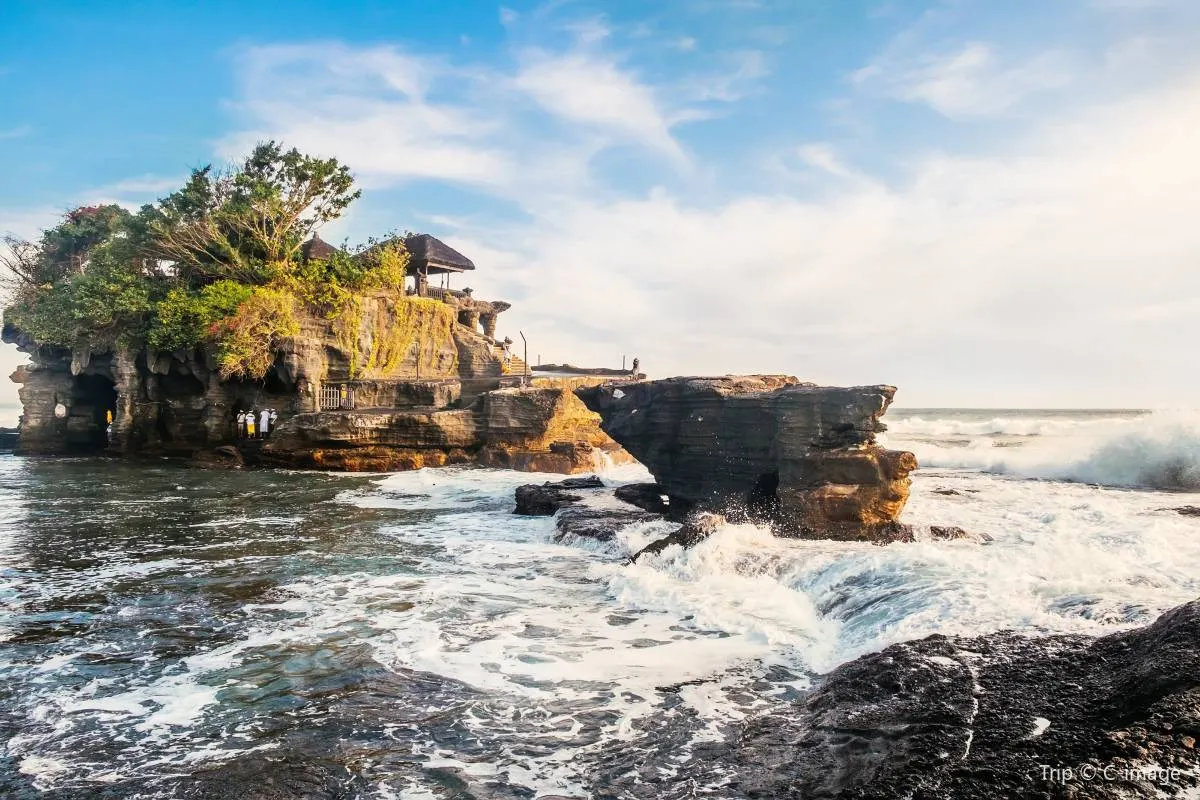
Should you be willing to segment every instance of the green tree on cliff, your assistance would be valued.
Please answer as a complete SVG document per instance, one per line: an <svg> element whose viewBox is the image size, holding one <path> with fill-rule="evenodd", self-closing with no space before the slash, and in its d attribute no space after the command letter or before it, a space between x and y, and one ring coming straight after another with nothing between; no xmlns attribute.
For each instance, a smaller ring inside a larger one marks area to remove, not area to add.
<svg viewBox="0 0 1200 800"><path fill-rule="evenodd" d="M335 159L317 159L271 141L259 144L243 162L221 171L209 166L194 170L183 187L133 215L116 205L75 208L35 243L7 236L0 245L0 276L4 283L5 321L39 342L67 347L147 346L154 350L184 350L211 343L225 376L260 378L271 366L278 341L297 333L296 311L304 306L333 318L351 318L361 292L377 288L402 290L408 255L397 242L352 256L340 251L328 259L310 262L300 257L302 244L322 225L339 217L359 195L348 169Z"/></svg>
<svg viewBox="0 0 1200 800"><path fill-rule="evenodd" d="M276 141L259 144L239 167L218 173L210 165L193 171L185 186L157 203L142 208L137 223L145 230L151 256L174 262L181 278L192 285L224 278L250 284L265 284L294 268L302 243L324 224L339 217L360 194L347 167L332 159L318 159L293 149L286 151Z"/></svg>

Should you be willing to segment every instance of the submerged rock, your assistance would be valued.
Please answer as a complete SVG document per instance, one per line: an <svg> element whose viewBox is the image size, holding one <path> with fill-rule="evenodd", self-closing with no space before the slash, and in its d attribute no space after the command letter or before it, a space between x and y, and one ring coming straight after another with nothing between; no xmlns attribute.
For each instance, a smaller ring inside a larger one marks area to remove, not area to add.
<svg viewBox="0 0 1200 800"><path fill-rule="evenodd" d="M210 450L203 450L194 454L191 461L192 465L197 467L210 468L240 469L245 466L245 461L241 452L233 446L227 445Z"/></svg>
<svg viewBox="0 0 1200 800"><path fill-rule="evenodd" d="M1200 734L1200 600L1169 611L1148 627L1095 639L1081 636L1024 637L1010 632L972 638L933 637L892 646L839 667L814 691L795 703L777 706L743 724L683 771L693 785L717 774L728 778L722 796L821 799L955 798L959 800L1036 797L1093 798L1193 796L1200 785L1200 756L1194 745ZM658 787L655 797L685 797L684 787Z"/></svg>
<svg viewBox="0 0 1200 800"><path fill-rule="evenodd" d="M602 508L573 505L563 508L555 518L556 533L554 538L556 542L563 543L579 538L605 542L614 540L621 529L631 525L661 520L660 515L633 508Z"/></svg>
<svg viewBox="0 0 1200 800"><path fill-rule="evenodd" d="M649 469L670 500L671 515L680 520L692 509L728 514L731 518L770 522L780 534L809 537L891 541L899 538L896 521L908 497L911 471L918 465L912 452L887 450L875 444L875 434L886 429L880 420L896 393L893 386L821 387L784 375L672 379L585 387L575 391L588 407L601 415L603 430Z"/></svg>
<svg viewBox="0 0 1200 800"><path fill-rule="evenodd" d="M635 562L644 555L659 553L671 546L677 545L684 548L689 548L709 537L726 522L725 518L717 514L700 513L692 516L677 530L651 543L630 557L630 562Z"/></svg>

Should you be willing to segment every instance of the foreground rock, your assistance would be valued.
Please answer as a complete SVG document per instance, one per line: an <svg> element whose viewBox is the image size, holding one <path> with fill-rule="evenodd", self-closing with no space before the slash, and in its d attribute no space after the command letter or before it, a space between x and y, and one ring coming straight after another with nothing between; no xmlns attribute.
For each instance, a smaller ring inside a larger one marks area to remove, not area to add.
<svg viewBox="0 0 1200 800"><path fill-rule="evenodd" d="M725 741L705 746L672 777L647 782L645 772L637 776L638 785L610 785L612 796L671 798L695 797L695 786L722 785L715 797L889 800L895 798L991 800L998 798L1072 798L1193 797L1200 786L1200 751L1200 600L1170 611L1149 627L1096 639L1077 636L1027 638L1009 632L967 639L937 636L897 645L841 666L802 700L777 706L729 731Z"/></svg>
<svg viewBox="0 0 1200 800"><path fill-rule="evenodd" d="M858 540L896 541L912 539L912 532L896 522L909 494L910 472L918 466L912 453L887 450L875 444L875 434L886 429L879 420L893 399L895 387L875 386L844 388L821 387L786 376L733 376L720 378L681 378L580 388L576 392L590 409L600 414L604 431L649 469L668 498L672 517L680 520L693 510L723 513L734 519L770 522L777 531L787 535Z"/></svg>
<svg viewBox="0 0 1200 800"><path fill-rule="evenodd" d="M540 485L530 484L520 486L515 490L516 506L513 513L518 515L541 516L552 515L560 509L582 499L581 495L572 493L571 490L603 488L604 484L598 476L590 476L585 478L568 479L560 482L547 482Z"/></svg>

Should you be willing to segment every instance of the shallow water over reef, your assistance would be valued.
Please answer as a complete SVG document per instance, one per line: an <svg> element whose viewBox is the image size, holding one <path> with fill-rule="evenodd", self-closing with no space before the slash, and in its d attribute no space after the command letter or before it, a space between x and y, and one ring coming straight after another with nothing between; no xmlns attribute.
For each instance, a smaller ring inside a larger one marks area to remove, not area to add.
<svg viewBox="0 0 1200 800"><path fill-rule="evenodd" d="M0 456L0 797L353 797L371 798L682 797L706 787L688 786L689 767L749 713L796 698L816 674L892 642L936 632L980 633L1001 629L1100 633L1146 622L1162 610L1200 595L1200 521L1170 511L1196 495L1115 489L950 469L919 471L906 522L958 525L995 538L989 546L958 542L888 546L777 540L753 526L729 526L696 548L627 565L627 554L668 529L659 523L630 527L613 545L554 545L552 520L511 516L513 487L551 477L486 470L431 470L393 475L200 471L170 463L134 464L100 459L42 460ZM609 481L645 478L625 469Z"/></svg>

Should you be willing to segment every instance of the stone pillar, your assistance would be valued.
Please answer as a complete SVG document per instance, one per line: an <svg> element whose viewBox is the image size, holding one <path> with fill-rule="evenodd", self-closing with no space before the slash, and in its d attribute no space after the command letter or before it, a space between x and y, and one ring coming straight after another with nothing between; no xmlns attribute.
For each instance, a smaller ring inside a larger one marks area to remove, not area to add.
<svg viewBox="0 0 1200 800"><path fill-rule="evenodd" d="M116 406L114 413L110 443L112 449L127 452L135 448L134 428L136 399L141 395L142 383L136 362L136 354L122 347L115 354L112 368L115 389L117 393Z"/></svg>
<svg viewBox="0 0 1200 800"><path fill-rule="evenodd" d="M497 320L497 314L493 312L483 314L479 317L483 327L483 334L490 339L495 339Z"/></svg>
<svg viewBox="0 0 1200 800"><path fill-rule="evenodd" d="M22 365L13 373L11 380L21 385L18 392L23 408L19 445L20 452L28 454L55 454L64 452L67 448L67 419L55 415L55 408L60 404L66 406L70 401L72 381L67 362L57 369L44 365Z"/></svg>

